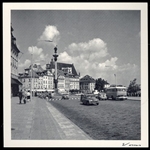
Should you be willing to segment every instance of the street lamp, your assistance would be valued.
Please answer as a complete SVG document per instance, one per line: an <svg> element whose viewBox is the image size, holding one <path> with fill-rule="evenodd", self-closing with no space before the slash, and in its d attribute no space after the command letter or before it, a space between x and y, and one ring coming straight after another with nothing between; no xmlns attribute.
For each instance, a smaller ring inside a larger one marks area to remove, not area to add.
<svg viewBox="0 0 150 150"><path fill-rule="evenodd" d="M57 92L57 87L58 81L57 77L58 79L57 74L57 56L58 58L57 49L57 44L54 48L54 54L53 55L55 63L55 75L54 79L55 89L56 94ZM39 40L39 41L52 42L54 41L51 40Z"/></svg>
<svg viewBox="0 0 150 150"><path fill-rule="evenodd" d="M57 45L54 49L54 54L53 55L55 62L55 74L54 81L55 87L55 91L57 91L57 82L58 84L57 75L57 56L58 58L57 49ZM51 40L39 40L39 41L52 42L54 41Z"/></svg>
<svg viewBox="0 0 150 150"><path fill-rule="evenodd" d="M32 46L31 59L31 91L30 89L31 93L30 91L31 95L30 93L30 98L32 101L32 67L33 63L32 65L33 61L32 63L33 59L33 48Z"/></svg>
<svg viewBox="0 0 150 150"><path fill-rule="evenodd" d="M115 78L115 84L117 87L117 79L116 74L114 74Z"/></svg>
<svg viewBox="0 0 150 150"><path fill-rule="evenodd" d="M114 74L115 78L115 86L117 86L117 76L118 75ZM107 67L112 67L110 66L104 66Z"/></svg>

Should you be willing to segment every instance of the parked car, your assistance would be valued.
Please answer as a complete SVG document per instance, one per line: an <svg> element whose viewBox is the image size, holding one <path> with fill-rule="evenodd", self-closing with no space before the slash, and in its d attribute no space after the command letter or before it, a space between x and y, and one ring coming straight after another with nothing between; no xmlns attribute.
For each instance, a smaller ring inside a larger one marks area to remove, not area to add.
<svg viewBox="0 0 150 150"><path fill-rule="evenodd" d="M118 95L116 98L116 100L126 100L127 98L127 96L123 95Z"/></svg>
<svg viewBox="0 0 150 150"><path fill-rule="evenodd" d="M83 95L83 93L82 93L78 93L74 95L79 96Z"/></svg>
<svg viewBox="0 0 150 150"><path fill-rule="evenodd" d="M107 98L106 93L100 93L95 97L98 98L100 100L107 100Z"/></svg>
<svg viewBox="0 0 150 150"><path fill-rule="evenodd" d="M97 96L99 94L98 90L96 90L92 93Z"/></svg>
<svg viewBox="0 0 150 150"><path fill-rule="evenodd" d="M62 99L69 99L69 94L67 93L63 93L62 95Z"/></svg>
<svg viewBox="0 0 150 150"><path fill-rule="evenodd" d="M93 105L99 105L99 101L98 100L95 96L94 94L88 94L84 95L81 95L81 99L79 100L83 103L82 104L88 105L92 104Z"/></svg>

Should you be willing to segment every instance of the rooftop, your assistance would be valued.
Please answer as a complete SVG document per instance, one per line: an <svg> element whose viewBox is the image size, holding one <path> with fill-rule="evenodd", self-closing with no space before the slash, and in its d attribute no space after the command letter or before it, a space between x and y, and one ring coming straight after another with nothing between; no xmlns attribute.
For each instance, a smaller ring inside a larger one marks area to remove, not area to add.
<svg viewBox="0 0 150 150"><path fill-rule="evenodd" d="M80 79L80 82L95 82L95 79L88 75L85 75L84 77Z"/></svg>

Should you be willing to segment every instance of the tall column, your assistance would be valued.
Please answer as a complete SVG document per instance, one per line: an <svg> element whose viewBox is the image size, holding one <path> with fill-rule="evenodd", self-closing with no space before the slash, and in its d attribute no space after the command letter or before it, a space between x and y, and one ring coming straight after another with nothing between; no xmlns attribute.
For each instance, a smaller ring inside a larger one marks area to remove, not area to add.
<svg viewBox="0 0 150 150"><path fill-rule="evenodd" d="M55 87L55 91L57 91L57 85L58 81L57 76L57 58L58 56L57 51L57 47L55 47L54 50L54 55L53 55L55 63L55 76L54 81Z"/></svg>

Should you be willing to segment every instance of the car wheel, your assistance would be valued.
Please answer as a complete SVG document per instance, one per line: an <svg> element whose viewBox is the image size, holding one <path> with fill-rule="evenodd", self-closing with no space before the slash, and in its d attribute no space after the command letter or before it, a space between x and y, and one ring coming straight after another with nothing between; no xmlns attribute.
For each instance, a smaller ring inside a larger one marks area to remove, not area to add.
<svg viewBox="0 0 150 150"><path fill-rule="evenodd" d="M89 105L89 102L87 100L86 105Z"/></svg>
<svg viewBox="0 0 150 150"><path fill-rule="evenodd" d="M99 103L96 104L99 105Z"/></svg>

